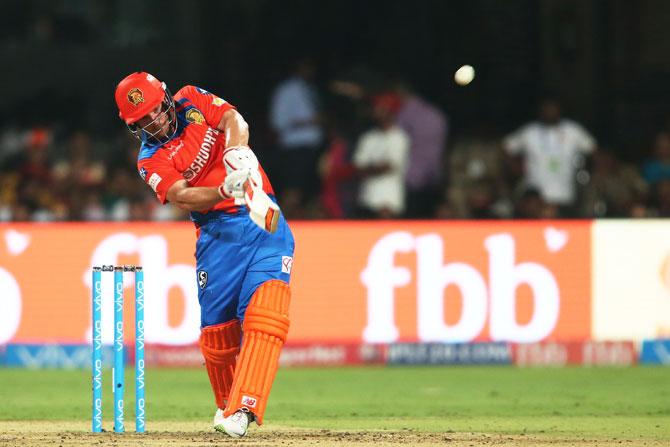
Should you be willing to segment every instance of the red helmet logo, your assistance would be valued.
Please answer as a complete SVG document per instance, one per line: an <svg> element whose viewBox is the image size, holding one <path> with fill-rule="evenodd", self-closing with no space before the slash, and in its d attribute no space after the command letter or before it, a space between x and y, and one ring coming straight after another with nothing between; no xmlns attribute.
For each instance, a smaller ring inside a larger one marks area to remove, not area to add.
<svg viewBox="0 0 670 447"><path fill-rule="evenodd" d="M144 102L144 99L142 91L138 88L132 88L128 93L127 95L128 101L132 103L134 106L138 106L139 104Z"/></svg>
<svg viewBox="0 0 670 447"><path fill-rule="evenodd" d="M159 106L165 97L166 92L165 85L160 81L150 74L145 72L135 72L123 79L118 85L116 89L115 96L116 103L119 110L119 116L127 124L132 124L148 114L158 106Z"/></svg>

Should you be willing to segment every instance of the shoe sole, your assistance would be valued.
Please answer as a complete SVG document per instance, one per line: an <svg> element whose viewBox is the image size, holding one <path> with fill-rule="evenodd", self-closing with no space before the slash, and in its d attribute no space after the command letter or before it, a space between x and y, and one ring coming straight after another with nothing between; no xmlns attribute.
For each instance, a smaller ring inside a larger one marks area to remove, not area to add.
<svg viewBox="0 0 670 447"><path fill-rule="evenodd" d="M233 434L226 431L223 425L224 424L214 425L214 429L219 432L222 433L226 434L233 438L240 438L244 436L244 435Z"/></svg>

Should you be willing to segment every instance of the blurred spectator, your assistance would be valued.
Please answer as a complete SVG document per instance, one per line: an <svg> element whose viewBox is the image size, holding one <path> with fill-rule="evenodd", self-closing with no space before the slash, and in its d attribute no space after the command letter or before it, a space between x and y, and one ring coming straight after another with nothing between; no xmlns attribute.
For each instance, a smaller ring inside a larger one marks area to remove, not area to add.
<svg viewBox="0 0 670 447"><path fill-rule="evenodd" d="M53 133L49 127L35 127L27 131L24 138L24 149L19 159L17 168L18 178L16 193L16 205L22 205L12 210L19 214L18 218L23 219L23 212L28 212L28 219L43 222L58 220L65 220L69 218L69 208L54 187L55 183L52 173L52 164L50 158L53 141ZM13 215L12 220L17 220ZM25 205L25 210L21 208Z"/></svg>
<svg viewBox="0 0 670 447"><path fill-rule="evenodd" d="M402 105L397 116L397 124L406 132L410 139L409 166L405 175L407 191L407 217L416 218L428 218L434 214L434 209L440 198L440 189L443 171L443 152L445 148L448 129L447 118L443 112L414 93L404 84L400 84L397 89Z"/></svg>
<svg viewBox="0 0 670 447"><path fill-rule="evenodd" d="M91 139L89 134L81 129L72 133L69 140L67 148L67 157L56 162L53 168L53 172L54 180L73 187L89 188L101 185L104 181L106 173L104 164L99 160L93 160L92 157L93 148Z"/></svg>
<svg viewBox="0 0 670 447"><path fill-rule="evenodd" d="M455 214L452 207L448 201L449 200L443 200L437 204L435 208L435 213L434 211L433 219L442 220L452 219L456 218Z"/></svg>
<svg viewBox="0 0 670 447"><path fill-rule="evenodd" d="M539 113L539 120L529 123L505 138L503 146L507 153L513 156L522 157L524 165L524 186L537 188L545 201L549 204L559 207L561 215L568 217L573 215L577 197L575 174L584 164L584 157L593 152L596 144L592 136L580 125L570 120L562 118L560 105L555 99L546 99L541 102Z"/></svg>
<svg viewBox="0 0 670 447"><path fill-rule="evenodd" d="M270 118L271 124L278 137L279 152L276 165L280 174L275 185L283 208L289 217L294 207L303 207L312 199L318 197L319 183L317 167L323 144L323 133L320 122L318 94L313 82L316 72L316 67L310 59L304 58L297 61L294 67L292 76L277 87L272 97Z"/></svg>
<svg viewBox="0 0 670 447"><path fill-rule="evenodd" d="M0 136L0 166L3 172L14 170L22 155L25 144L25 133L18 127L15 126L5 127Z"/></svg>
<svg viewBox="0 0 670 447"><path fill-rule="evenodd" d="M322 178L321 205L326 218L335 219L343 219L350 215L351 201L346 191L347 183L356 177L356 168L350 161L348 145L344 138L335 131L333 131L331 136L329 145L320 162L319 168Z"/></svg>
<svg viewBox="0 0 670 447"><path fill-rule="evenodd" d="M533 188L527 188L522 194L516 203L514 217L517 219L531 219L556 218L556 208L547 204L538 190Z"/></svg>
<svg viewBox="0 0 670 447"><path fill-rule="evenodd" d="M634 218L639 218L637 219L643 218L654 217L652 212L646 203L640 201L632 204L629 213L629 217Z"/></svg>
<svg viewBox="0 0 670 447"><path fill-rule="evenodd" d="M51 170L51 162L49 158L51 146L53 139L51 131L47 128L37 127L27 132L24 143L24 152L22 156L18 170L24 180L33 180L44 185L50 184L52 179Z"/></svg>
<svg viewBox="0 0 670 447"><path fill-rule="evenodd" d="M147 210L150 210L150 220L157 221L172 221L181 220L190 221L190 216L189 212L181 209L169 203L161 206L158 205L153 197L150 197L145 203Z"/></svg>
<svg viewBox="0 0 670 447"><path fill-rule="evenodd" d="M506 184L503 169L503 154L500 148L499 138L489 125L481 123L475 126L456 142L449 158L448 173L450 183L447 193L448 201L456 218L474 218L480 211L474 212L471 208L473 199L481 196L481 191L488 191L491 195L490 199L492 209L488 217L510 218L512 214L512 206L509 197L509 189Z"/></svg>
<svg viewBox="0 0 670 447"><path fill-rule="evenodd" d="M358 142L353 158L354 165L359 169L360 175L364 177L360 185L359 202L363 217L394 218L402 215L405 208L405 189L404 178L407 167L409 148L409 138L405 132L395 124L397 114L401 105L400 100L397 95L387 93L373 97L373 116L377 127L362 134Z"/></svg>
<svg viewBox="0 0 670 447"><path fill-rule="evenodd" d="M81 214L81 220L88 221L103 221L107 220L107 213L103 205L101 194L97 188L95 189L91 189L84 191L83 200L79 207Z"/></svg>
<svg viewBox="0 0 670 447"><path fill-rule="evenodd" d="M108 162L109 170L114 171L121 169L129 171L136 180L137 184L141 185L144 183L139 174L136 167L140 148L138 141L127 129L123 129L115 137L113 141L114 151L114 155Z"/></svg>
<svg viewBox="0 0 670 447"><path fill-rule="evenodd" d="M487 179L483 178L479 181L473 182L467 190L465 199L468 211L468 218L475 219L492 219L498 217L495 213L494 209L494 205L497 199L497 194L493 186L493 182Z"/></svg>
<svg viewBox="0 0 670 447"><path fill-rule="evenodd" d="M630 215L631 209L634 204L643 202L647 194L647 185L638 172L636 167L622 162L610 151L600 150L593 153L593 166L590 181L586 187L584 193L581 216L588 217L626 217Z"/></svg>
<svg viewBox="0 0 670 447"><path fill-rule="evenodd" d="M123 220L136 221L148 221L152 220L151 208L147 200L144 200L140 197L132 197L128 202L129 205L128 210L128 217Z"/></svg>
<svg viewBox="0 0 670 447"><path fill-rule="evenodd" d="M133 181L135 178L125 169L115 169L108 180L108 184L103 197L103 203L108 212L109 219L116 221L125 221L130 219L131 215L131 203L136 199L136 195L140 193L138 189L134 187Z"/></svg>
<svg viewBox="0 0 670 447"><path fill-rule="evenodd" d="M670 179L670 133L662 132L657 134L654 140L652 154L652 158L644 163L642 171L644 179L651 185L652 185L663 179Z"/></svg>
<svg viewBox="0 0 670 447"><path fill-rule="evenodd" d="M647 217L658 217L665 218L670 217L670 179L663 179L653 184L650 200L650 210Z"/></svg>
<svg viewBox="0 0 670 447"><path fill-rule="evenodd" d="M19 205L18 186L20 179L18 172L6 170L6 166L0 165L2 168L0 176L0 222L6 222L20 220L26 220L24 219L17 219L16 213ZM29 216L26 207L26 214Z"/></svg>

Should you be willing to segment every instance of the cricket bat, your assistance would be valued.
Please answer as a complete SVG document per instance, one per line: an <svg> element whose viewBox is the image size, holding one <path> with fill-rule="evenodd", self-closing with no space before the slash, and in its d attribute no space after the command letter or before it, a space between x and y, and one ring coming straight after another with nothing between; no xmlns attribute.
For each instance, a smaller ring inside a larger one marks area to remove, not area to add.
<svg viewBox="0 0 670 447"><path fill-rule="evenodd" d="M280 214L280 209L260 187L256 186L252 180L245 181L245 197L246 205L249 211L249 217L254 223L266 231L271 233L275 233L278 226Z"/></svg>

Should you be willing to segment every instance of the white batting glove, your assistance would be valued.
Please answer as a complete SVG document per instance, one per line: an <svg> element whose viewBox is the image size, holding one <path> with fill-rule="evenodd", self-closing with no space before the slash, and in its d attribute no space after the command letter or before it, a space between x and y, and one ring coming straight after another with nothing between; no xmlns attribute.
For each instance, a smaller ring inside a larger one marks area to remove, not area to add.
<svg viewBox="0 0 670 447"><path fill-rule="evenodd" d="M233 171L248 168L257 171L259 168L259 163L257 158L251 149L247 146L233 146L235 147L230 147L225 150L223 156L223 162L227 172L229 173Z"/></svg>
<svg viewBox="0 0 670 447"><path fill-rule="evenodd" d="M252 150L247 146L236 146L225 149L223 156L223 163L227 173L230 174L236 171L250 169L250 178L255 186L262 188L263 184L263 181L258 160Z"/></svg>
<svg viewBox="0 0 670 447"><path fill-rule="evenodd" d="M245 184L252 174L252 170L248 168L243 169L235 170L227 174L223 183L218 188L218 192L222 199L234 198L236 205L245 205Z"/></svg>

